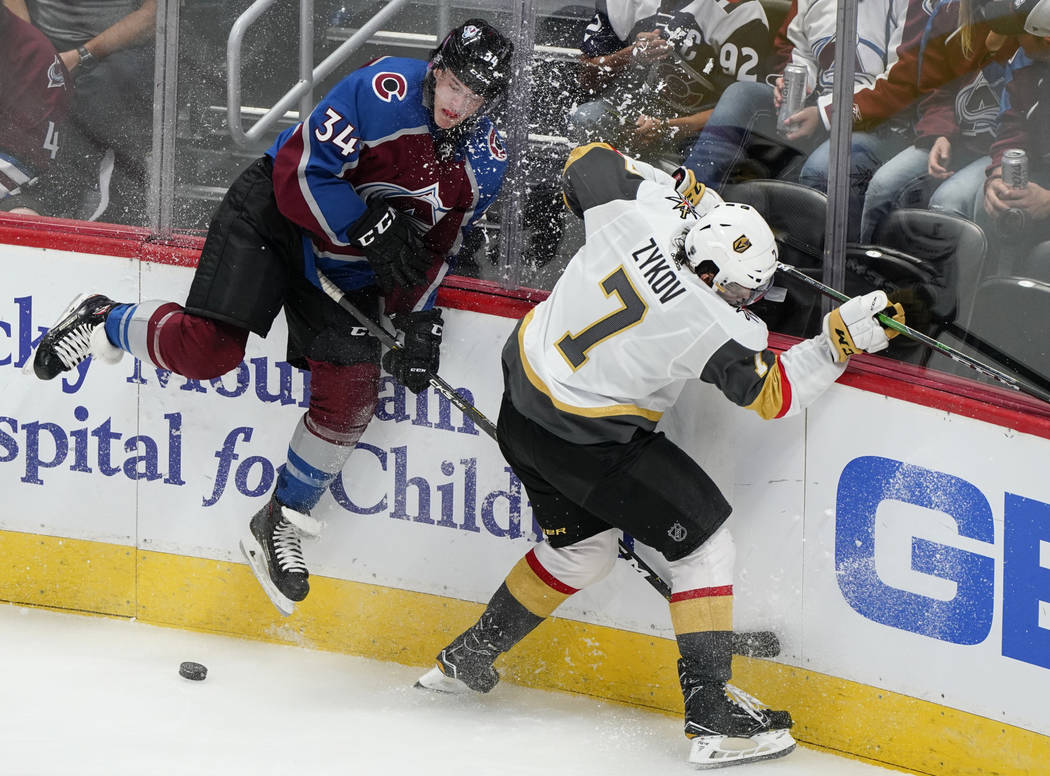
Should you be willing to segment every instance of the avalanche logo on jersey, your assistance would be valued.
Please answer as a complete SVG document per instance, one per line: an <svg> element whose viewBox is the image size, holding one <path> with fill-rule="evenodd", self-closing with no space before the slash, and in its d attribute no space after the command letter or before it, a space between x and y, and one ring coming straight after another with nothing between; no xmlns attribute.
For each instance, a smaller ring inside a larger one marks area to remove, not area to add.
<svg viewBox="0 0 1050 776"><path fill-rule="evenodd" d="M404 75L394 72L382 72L374 76L372 83L373 90L377 97L389 103L396 99L400 101L404 100L407 94L408 85Z"/></svg>
<svg viewBox="0 0 1050 776"><path fill-rule="evenodd" d="M425 231L436 225L451 209L442 202L439 194L437 181L419 190L410 190L393 183L382 181L358 184L356 190L363 200L370 201L375 197L379 197L393 205L401 212L407 216Z"/></svg>
<svg viewBox="0 0 1050 776"><path fill-rule="evenodd" d="M507 157L507 153L502 138L497 130L494 127L490 129L488 136L488 148L490 153L493 158L499 161L506 161Z"/></svg>
<svg viewBox="0 0 1050 776"><path fill-rule="evenodd" d="M47 72L48 78L48 89L55 88L63 88L65 85L65 79L60 59L56 54L54 62L49 67Z"/></svg>

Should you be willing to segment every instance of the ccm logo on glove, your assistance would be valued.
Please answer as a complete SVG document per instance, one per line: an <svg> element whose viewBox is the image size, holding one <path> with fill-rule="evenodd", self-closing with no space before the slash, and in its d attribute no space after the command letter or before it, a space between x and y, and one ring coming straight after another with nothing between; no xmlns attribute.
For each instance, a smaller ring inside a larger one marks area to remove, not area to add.
<svg viewBox="0 0 1050 776"><path fill-rule="evenodd" d="M363 247L369 246L393 224L395 219L395 215L393 209L387 208L386 212L382 214L380 220L370 229L358 238L358 243Z"/></svg>

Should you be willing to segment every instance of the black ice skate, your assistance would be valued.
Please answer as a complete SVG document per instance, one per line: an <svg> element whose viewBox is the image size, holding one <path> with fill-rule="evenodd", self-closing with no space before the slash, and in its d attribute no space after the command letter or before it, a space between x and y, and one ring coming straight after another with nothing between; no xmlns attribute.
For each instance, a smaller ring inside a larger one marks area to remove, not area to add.
<svg viewBox="0 0 1050 776"><path fill-rule="evenodd" d="M487 610L477 623L458 637L437 655L437 665L417 681L416 686L441 692L460 694L472 691L486 693L493 689L499 681L499 676L493 666L495 660L502 651L494 643L499 637L498 629L493 627Z"/></svg>
<svg viewBox="0 0 1050 776"><path fill-rule="evenodd" d="M698 768L714 768L785 756L793 750L796 744L789 731L793 723L788 712L768 709L758 700L732 685L715 682L706 683L693 675L685 660L679 660L679 673L685 704L685 734L693 740L688 761Z"/></svg>
<svg viewBox="0 0 1050 776"><path fill-rule="evenodd" d="M58 321L41 340L32 363L33 371L39 379L50 380L58 375L75 367L93 353L111 363L119 361L123 352L109 342L102 327L108 313L115 304L110 298L97 294L83 294L74 299L66 309Z"/></svg>
<svg viewBox="0 0 1050 776"><path fill-rule="evenodd" d="M281 505L273 495L268 502L250 521L250 532L241 539L240 546L263 590L282 614L289 615L294 611L294 604L305 599L309 591L309 573L303 558L300 541L300 535L318 536L322 525L319 521Z"/></svg>

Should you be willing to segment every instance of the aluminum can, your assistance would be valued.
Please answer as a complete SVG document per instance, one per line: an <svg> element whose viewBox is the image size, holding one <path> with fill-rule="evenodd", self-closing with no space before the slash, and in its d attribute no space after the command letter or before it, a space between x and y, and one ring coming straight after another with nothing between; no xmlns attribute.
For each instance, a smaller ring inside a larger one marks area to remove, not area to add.
<svg viewBox="0 0 1050 776"><path fill-rule="evenodd" d="M801 65L790 64L785 67L783 75L783 98L777 119L777 130L782 134L786 133L785 120L800 110L805 100L805 91L807 75L807 68Z"/></svg>
<svg viewBox="0 0 1050 776"><path fill-rule="evenodd" d="M1002 155L1001 168L1003 181L1008 187L1018 189L1026 187L1028 182L1028 163L1026 151L1014 148L1005 150Z"/></svg>

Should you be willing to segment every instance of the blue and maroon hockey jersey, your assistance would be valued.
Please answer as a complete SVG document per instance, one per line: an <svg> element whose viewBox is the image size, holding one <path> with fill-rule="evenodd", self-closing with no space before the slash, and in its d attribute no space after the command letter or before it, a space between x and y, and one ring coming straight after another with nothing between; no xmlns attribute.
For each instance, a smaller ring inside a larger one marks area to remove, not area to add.
<svg viewBox="0 0 1050 776"><path fill-rule="evenodd" d="M366 258L347 237L366 208L365 201L380 197L412 220L434 258L426 284L387 296L387 310L423 309L432 305L435 293L467 231L497 196L506 169L507 155L503 140L487 116L480 116L452 155L439 158L434 138L438 130L423 102L423 83L428 63L414 59L383 57L349 74L319 103L307 120L281 134L266 153L274 160L273 181L276 200L283 215L302 229L308 277L316 284L318 270L346 291L374 284L374 275Z"/></svg>
<svg viewBox="0 0 1050 776"><path fill-rule="evenodd" d="M0 5L0 13L6 16L0 35L0 199L18 193L35 178L44 174L59 152L71 96L68 74L50 43L37 29Z"/></svg>

